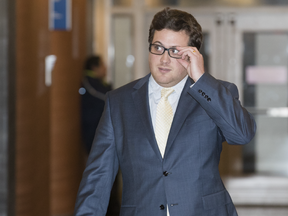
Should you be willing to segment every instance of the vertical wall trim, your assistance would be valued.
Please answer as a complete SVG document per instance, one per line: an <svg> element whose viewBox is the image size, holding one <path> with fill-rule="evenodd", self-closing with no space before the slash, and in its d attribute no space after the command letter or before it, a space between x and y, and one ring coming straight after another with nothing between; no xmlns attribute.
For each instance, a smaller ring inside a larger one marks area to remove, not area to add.
<svg viewBox="0 0 288 216"><path fill-rule="evenodd" d="M7 30L7 20L8 22L7 14L5 9L7 4L6 0L0 0L0 21L1 19L0 26L0 176L4 176L0 178L0 215L7 215L7 193L8 195L7 184L8 180L7 179L7 158L8 160L7 153L8 139L7 134L8 130L7 111L7 100L8 96L7 85L7 42L8 35Z"/></svg>
<svg viewBox="0 0 288 216"><path fill-rule="evenodd" d="M8 181L8 192L9 190L8 197L8 216L15 216L15 173L15 162L16 130L16 88L15 90L16 82L16 29L16 5L15 0L7 0L8 9L8 29L9 33L8 38L8 68L7 72L8 76L8 120L9 118L8 125Z"/></svg>
<svg viewBox="0 0 288 216"><path fill-rule="evenodd" d="M15 60L14 56L15 44L15 31L14 33L15 25L15 13L14 0L0 0L0 177L0 216L15 216L14 208L15 192L14 164L15 146L15 104L14 106L15 94L14 86L15 80Z"/></svg>

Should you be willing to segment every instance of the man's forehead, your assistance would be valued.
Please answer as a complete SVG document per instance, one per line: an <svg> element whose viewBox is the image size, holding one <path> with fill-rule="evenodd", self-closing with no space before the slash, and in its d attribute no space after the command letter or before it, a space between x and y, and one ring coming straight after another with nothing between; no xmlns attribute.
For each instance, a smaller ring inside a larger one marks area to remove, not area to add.
<svg viewBox="0 0 288 216"><path fill-rule="evenodd" d="M169 47L184 46L188 45L189 39L189 37L184 30L179 31L175 31L168 29L164 29L159 31L155 30L152 42L154 44L156 43L166 47L166 46Z"/></svg>

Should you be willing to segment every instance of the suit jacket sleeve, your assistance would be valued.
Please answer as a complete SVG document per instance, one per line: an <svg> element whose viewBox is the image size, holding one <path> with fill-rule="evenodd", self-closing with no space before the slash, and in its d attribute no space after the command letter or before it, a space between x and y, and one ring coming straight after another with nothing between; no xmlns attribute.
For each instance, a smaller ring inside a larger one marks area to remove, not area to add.
<svg viewBox="0 0 288 216"><path fill-rule="evenodd" d="M112 186L119 168L114 139L114 134L110 112L109 96L108 92L106 99L105 108L101 120L97 129L92 148L88 158L87 164L80 185L77 197L74 214L78 216L82 215L89 216L105 216L107 209Z"/></svg>
<svg viewBox="0 0 288 216"><path fill-rule="evenodd" d="M256 130L256 124L254 119L248 111L240 105L238 90L235 84L227 82L217 80L212 76L206 73L205 72L202 76L194 85L189 91L190 95L197 101L220 129L222 133L224 142L226 140L230 144L245 144L251 141L255 134Z"/></svg>

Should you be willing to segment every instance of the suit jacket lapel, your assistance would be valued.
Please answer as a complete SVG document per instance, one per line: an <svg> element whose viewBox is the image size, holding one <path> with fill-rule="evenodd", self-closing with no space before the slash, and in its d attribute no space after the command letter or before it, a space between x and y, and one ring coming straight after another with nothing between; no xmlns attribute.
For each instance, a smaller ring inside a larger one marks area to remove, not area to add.
<svg viewBox="0 0 288 216"><path fill-rule="evenodd" d="M150 74L145 77L144 78L139 80L134 87L134 91L132 93L133 100L139 114L144 125L146 135L152 148L157 156L162 159L162 157L158 147L153 128L152 123L149 104L148 87L148 83L150 75Z"/></svg>
<svg viewBox="0 0 288 216"><path fill-rule="evenodd" d="M188 91L190 87L194 82L191 78L188 77L188 78L181 94L176 111L175 115L174 116L169 135L167 143L164 158L167 153L171 147L177 135L181 129L188 115L198 106L198 102L188 93Z"/></svg>

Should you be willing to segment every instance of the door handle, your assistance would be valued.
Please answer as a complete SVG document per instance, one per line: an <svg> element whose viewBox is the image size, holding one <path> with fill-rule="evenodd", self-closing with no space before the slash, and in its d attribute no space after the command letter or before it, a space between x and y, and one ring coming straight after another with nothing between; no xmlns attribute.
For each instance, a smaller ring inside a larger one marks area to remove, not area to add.
<svg viewBox="0 0 288 216"><path fill-rule="evenodd" d="M54 55L49 55L45 57L45 84L47 87L51 86L52 82L52 73L57 57Z"/></svg>

